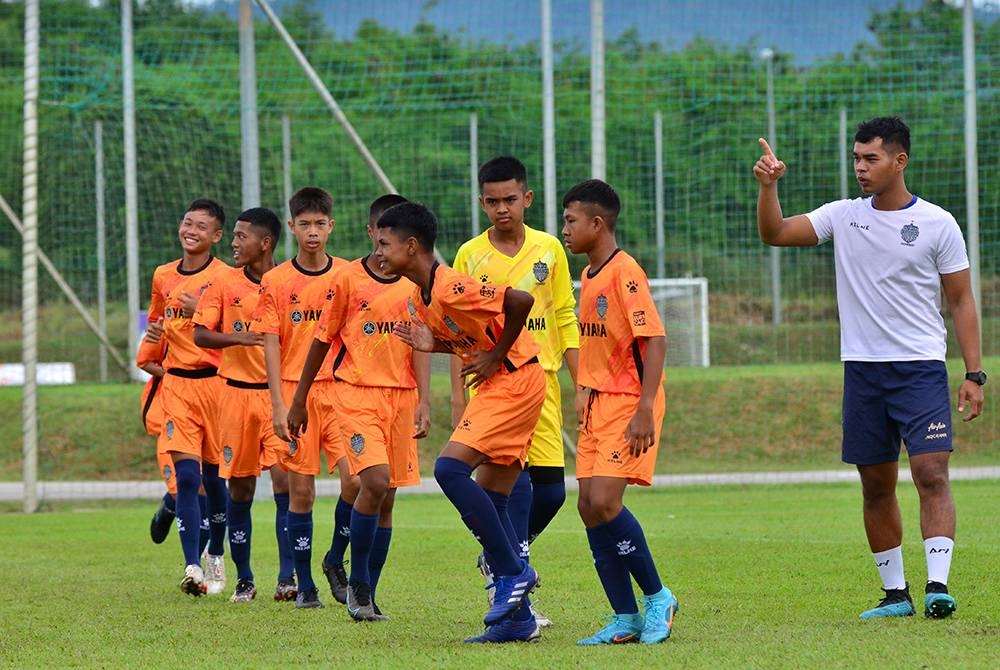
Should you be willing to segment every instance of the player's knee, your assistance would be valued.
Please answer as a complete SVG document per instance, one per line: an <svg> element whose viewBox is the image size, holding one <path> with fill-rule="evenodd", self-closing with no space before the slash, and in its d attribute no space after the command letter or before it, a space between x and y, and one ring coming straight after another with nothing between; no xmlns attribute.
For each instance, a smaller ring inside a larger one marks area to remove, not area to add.
<svg viewBox="0 0 1000 670"><path fill-rule="evenodd" d="M234 502L243 503L252 501L255 493L256 478L242 478L231 478L229 481L229 493L231 498Z"/></svg>

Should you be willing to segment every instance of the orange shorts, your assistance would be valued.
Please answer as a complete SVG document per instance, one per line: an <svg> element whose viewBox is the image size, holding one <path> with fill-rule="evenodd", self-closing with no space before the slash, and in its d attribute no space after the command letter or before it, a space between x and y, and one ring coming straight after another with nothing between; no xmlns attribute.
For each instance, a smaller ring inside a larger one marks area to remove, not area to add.
<svg viewBox="0 0 1000 670"><path fill-rule="evenodd" d="M463 444L487 456L488 462L505 465L517 462L524 466L527 453L546 395L546 380L544 372L539 364L530 362L511 372L503 368L478 387L476 394L472 396L457 426L451 436L451 441Z"/></svg>
<svg viewBox="0 0 1000 670"><path fill-rule="evenodd" d="M273 432L271 403L267 385L250 385L243 382L226 380L219 402L217 424L219 431L219 441L222 446L222 458L219 471L220 476L225 479L233 477L258 477L262 468L266 469L277 463L277 452L286 446Z"/></svg>
<svg viewBox="0 0 1000 670"><path fill-rule="evenodd" d="M222 449L218 442L218 430L215 422L218 411L217 407L224 381L216 375L202 378L190 378L168 373L164 377L162 385L164 424L157 443L158 453L180 453L195 456L207 463L219 464Z"/></svg>
<svg viewBox="0 0 1000 670"><path fill-rule="evenodd" d="M579 434L576 461L576 478L580 479L598 476L628 479L628 483L648 486L652 483L665 409L665 394L661 385L654 400L653 414L655 430L654 445L638 458L631 455L624 437L628 425L635 413L640 397L636 395L592 392L584 419L584 427Z"/></svg>
<svg viewBox="0 0 1000 670"><path fill-rule="evenodd" d="M341 437L341 433L336 410L333 401L334 381L320 381L313 383L310 389L307 402L307 431L297 439L281 447L277 452L279 465L285 470L304 475L316 475L320 473L320 453L325 451L328 471L332 474L338 461L346 456ZM283 399L290 405L298 382L282 380L281 385Z"/></svg>
<svg viewBox="0 0 1000 670"><path fill-rule="evenodd" d="M162 382L161 378L151 377L146 383L141 398L142 416L143 424L147 434L155 437L159 435L163 427ZM163 478L168 491L172 495L176 496L176 481L173 469L172 459L168 453L157 453L158 470Z"/></svg>
<svg viewBox="0 0 1000 670"><path fill-rule="evenodd" d="M417 441L413 438L416 406L418 401L417 389L358 386L344 382L335 382L333 398L342 432L342 443L346 448L352 476L371 466L388 465L390 470L390 488L419 485L420 479L417 452Z"/></svg>

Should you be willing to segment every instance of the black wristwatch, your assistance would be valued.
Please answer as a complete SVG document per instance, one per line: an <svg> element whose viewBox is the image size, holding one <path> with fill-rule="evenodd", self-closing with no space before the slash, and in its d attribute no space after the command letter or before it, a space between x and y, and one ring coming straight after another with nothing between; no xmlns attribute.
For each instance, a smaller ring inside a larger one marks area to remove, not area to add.
<svg viewBox="0 0 1000 670"><path fill-rule="evenodd" d="M985 385L987 380L987 376L984 371L980 370L975 372L967 372L965 375L965 379L976 383L981 386Z"/></svg>

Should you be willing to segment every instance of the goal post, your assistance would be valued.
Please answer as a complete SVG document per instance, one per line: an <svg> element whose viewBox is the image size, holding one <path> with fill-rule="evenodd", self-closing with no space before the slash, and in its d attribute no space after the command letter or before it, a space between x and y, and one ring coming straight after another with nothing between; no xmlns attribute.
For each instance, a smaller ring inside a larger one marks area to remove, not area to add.
<svg viewBox="0 0 1000 670"><path fill-rule="evenodd" d="M706 367L710 366L708 282L707 278L649 278L651 293L666 331L668 344L665 365L669 367ZM580 282L574 281L576 297L579 302Z"/></svg>

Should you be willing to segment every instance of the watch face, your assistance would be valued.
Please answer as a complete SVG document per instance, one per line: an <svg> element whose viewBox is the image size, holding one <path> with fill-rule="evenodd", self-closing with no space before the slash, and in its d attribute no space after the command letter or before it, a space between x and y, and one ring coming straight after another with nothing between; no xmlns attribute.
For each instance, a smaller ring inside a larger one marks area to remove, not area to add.
<svg viewBox="0 0 1000 670"><path fill-rule="evenodd" d="M980 385L984 385L987 378L985 372L981 371L976 372L972 372L966 373L966 379L974 382Z"/></svg>

